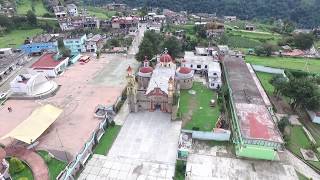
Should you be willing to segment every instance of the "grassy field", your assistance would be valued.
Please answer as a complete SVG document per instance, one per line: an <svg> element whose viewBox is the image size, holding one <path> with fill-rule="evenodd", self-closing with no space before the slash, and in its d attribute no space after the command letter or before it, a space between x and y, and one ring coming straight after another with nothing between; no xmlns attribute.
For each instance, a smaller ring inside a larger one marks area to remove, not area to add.
<svg viewBox="0 0 320 180"><path fill-rule="evenodd" d="M263 44L259 41L240 36L235 36L228 34L227 33L228 38L228 42L227 45L234 48L254 48L261 45Z"/></svg>
<svg viewBox="0 0 320 180"><path fill-rule="evenodd" d="M18 180L22 178L28 178L28 180L34 180L33 174L30 168L24 163L25 167L25 169L19 173L13 174L11 174L12 179L14 180ZM9 166L11 166L10 162L10 158L6 159L8 158L5 159L9 162Z"/></svg>
<svg viewBox="0 0 320 180"><path fill-rule="evenodd" d="M58 160L54 158L53 158L49 161L51 162L46 162L49 170L50 175L50 179L53 180L57 179L56 178L63 169L67 166L67 162L65 162ZM39 153L38 154L44 159L45 159L45 158L48 154L48 152L41 150L37 152Z"/></svg>
<svg viewBox="0 0 320 180"><path fill-rule="evenodd" d="M105 133L102 137L99 143L94 150L94 154L106 155L111 147L119 132L121 128L122 127L117 125L113 127L109 127Z"/></svg>
<svg viewBox="0 0 320 180"><path fill-rule="evenodd" d="M271 84L268 82L272 79L273 75L273 74L261 72L256 72L257 75L263 87L267 93L268 94L272 94L274 92L274 88L272 84Z"/></svg>
<svg viewBox="0 0 320 180"><path fill-rule="evenodd" d="M261 65L272 67L286 69L290 69L297 70L306 71L305 65L307 59L309 71L315 73L320 73L320 60L315 59L301 58L278 57L267 57L251 56L247 56L245 61L252 64Z"/></svg>
<svg viewBox="0 0 320 180"><path fill-rule="evenodd" d="M311 143L308 138L305 134L301 126L292 126L290 132L289 140L286 146L291 152L300 157L303 159L303 157L300 151L300 148L307 149L311 149ZM310 161L307 162L311 164L314 166L318 169L320 169L320 162ZM319 157L319 153L317 153L318 159Z"/></svg>
<svg viewBox="0 0 320 180"><path fill-rule="evenodd" d="M14 30L7 34L2 37L0 37L0 48L9 47L18 47L24 43L24 41L27 37L31 37L42 32L43 32L43 30L38 28L37 29L23 30Z"/></svg>
<svg viewBox="0 0 320 180"><path fill-rule="evenodd" d="M17 13L23 15L28 14L26 13L30 10L32 10L32 0L18 0L17 3ZM35 14L38 16L42 16L47 13L49 13L45 7L42 0L35 0Z"/></svg>
<svg viewBox="0 0 320 180"><path fill-rule="evenodd" d="M192 90L196 91L196 95L193 95L188 92L190 90L181 90L180 103L180 108L179 110L182 115L183 118L190 118L188 114L192 113L191 120L182 128L191 130L193 127L197 127L202 131L211 131L215 126L217 120L220 115L219 106L220 105L216 105L216 107L210 107L210 100L212 99L216 99L216 93L213 91L209 89L202 84L198 82L194 82Z"/></svg>
<svg viewBox="0 0 320 180"><path fill-rule="evenodd" d="M87 6L87 10L89 14L89 15L94 16L95 16L100 19L109 19L117 13L114 11L107 11L103 9L97 7L93 7L89 6L88 8Z"/></svg>

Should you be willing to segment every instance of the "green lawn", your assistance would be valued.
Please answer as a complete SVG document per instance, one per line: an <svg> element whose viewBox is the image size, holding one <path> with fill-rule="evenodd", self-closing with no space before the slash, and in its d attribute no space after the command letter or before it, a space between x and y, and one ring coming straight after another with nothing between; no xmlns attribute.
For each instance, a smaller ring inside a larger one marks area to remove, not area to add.
<svg viewBox="0 0 320 180"><path fill-rule="evenodd" d="M220 115L219 107L218 103L214 108L210 106L210 100L212 99L216 99L216 93L213 91L209 89L202 84L198 82L194 82L192 90L196 91L196 94L194 95L189 94L188 90L181 90L180 101L180 106L179 110L182 115L183 118L187 118L188 114L192 112L191 120L182 128L186 129L190 130L194 127L198 127L201 131L211 131L215 126L217 120Z"/></svg>
<svg viewBox="0 0 320 180"><path fill-rule="evenodd" d="M303 157L300 151L300 148L307 149L311 149L311 143L308 138L305 134L301 126L293 126L289 129L291 129L289 140L286 146L291 152L300 157L303 159ZM311 164L314 166L318 169L320 170L320 162L310 161L307 162ZM319 153L317 153L318 159L319 157Z"/></svg>
<svg viewBox="0 0 320 180"><path fill-rule="evenodd" d="M272 94L274 92L274 88L272 84L271 84L268 82L272 79L273 75L273 74L261 72L256 72L257 75L263 87L267 93L268 94Z"/></svg>
<svg viewBox="0 0 320 180"><path fill-rule="evenodd" d="M34 179L33 174L31 170L28 165L23 162L25 166L25 169L19 173L13 174L11 174L12 179L15 180L19 180L21 178L28 178L28 180L32 180ZM11 166L10 162L10 158L6 158L9 163L9 166Z"/></svg>
<svg viewBox="0 0 320 180"><path fill-rule="evenodd" d="M94 154L106 155L111 147L119 132L121 128L121 126L116 125L113 127L108 127L107 131L105 133L102 137L99 143L94 150Z"/></svg>
<svg viewBox="0 0 320 180"><path fill-rule="evenodd" d="M65 162L58 160L54 158L53 158L47 163L46 161L49 171L50 175L50 179L53 180L57 179L56 178L63 169L67 166L67 162ZM48 154L49 153L43 150L39 150L38 153L44 160L46 155L47 156Z"/></svg>
<svg viewBox="0 0 320 180"><path fill-rule="evenodd" d="M177 160L176 163L175 171L175 175L173 179L174 180L185 180L185 170L186 172L185 162L181 160Z"/></svg>
<svg viewBox="0 0 320 180"><path fill-rule="evenodd" d="M114 11L107 11L101 8L89 6L88 8L87 6L87 10L89 14L89 15L94 16L95 16L99 19L109 19L117 13Z"/></svg>
<svg viewBox="0 0 320 180"><path fill-rule="evenodd" d="M309 71L315 73L319 73L320 71L320 60L315 59L301 58L278 57L269 57L251 56L247 56L246 58L246 62L253 64L266 66L278 68L287 69L299 70L306 71L305 65L307 59Z"/></svg>
<svg viewBox="0 0 320 180"><path fill-rule="evenodd" d="M18 0L17 3L17 13L23 15L28 14L26 13L30 10L32 10L32 0ZM47 13L49 13L45 7L42 0L35 0L35 14L38 16L42 16Z"/></svg>
<svg viewBox="0 0 320 180"><path fill-rule="evenodd" d="M7 34L1 37L0 38L0 48L11 47L17 47L21 46L24 42L24 41L27 37L31 37L37 34L39 34L44 31L43 30L38 28L34 29L26 30L14 30Z"/></svg>

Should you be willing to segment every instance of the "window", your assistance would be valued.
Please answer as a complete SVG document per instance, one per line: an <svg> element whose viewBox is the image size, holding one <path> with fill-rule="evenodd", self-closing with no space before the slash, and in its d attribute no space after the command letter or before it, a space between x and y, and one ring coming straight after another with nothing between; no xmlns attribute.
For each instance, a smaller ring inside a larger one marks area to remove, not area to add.
<svg viewBox="0 0 320 180"><path fill-rule="evenodd" d="M205 65L205 68L207 68L207 65Z"/></svg>
<svg viewBox="0 0 320 180"><path fill-rule="evenodd" d="M78 52L81 52L81 49L78 49Z"/></svg>
<svg viewBox="0 0 320 180"><path fill-rule="evenodd" d="M191 63L190 67L193 68L193 65Z"/></svg>
<svg viewBox="0 0 320 180"><path fill-rule="evenodd" d="M201 65L197 65L197 68L201 68Z"/></svg>
<svg viewBox="0 0 320 180"><path fill-rule="evenodd" d="M214 76L218 75L216 74L218 73L213 73Z"/></svg>

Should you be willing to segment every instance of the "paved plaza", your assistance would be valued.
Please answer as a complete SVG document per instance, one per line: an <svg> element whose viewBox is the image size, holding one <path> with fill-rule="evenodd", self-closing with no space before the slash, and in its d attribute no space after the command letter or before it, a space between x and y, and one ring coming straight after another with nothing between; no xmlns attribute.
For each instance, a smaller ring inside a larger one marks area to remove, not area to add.
<svg viewBox="0 0 320 180"><path fill-rule="evenodd" d="M186 174L186 180L245 180L298 180L295 170L293 166L284 164L280 162L274 161L259 161L239 159L200 154L190 154L187 161Z"/></svg>
<svg viewBox="0 0 320 180"><path fill-rule="evenodd" d="M83 145L89 138L92 132L97 126L100 120L93 116L94 108L99 104L111 105L115 102L125 86L125 79L121 77L126 73L126 68L130 65L135 68L137 64L134 59L128 59L121 55L103 55L100 59L91 61L85 64L76 63L60 76L54 80L59 85L61 85L59 90L55 96L42 100L8 100L0 110L0 138L8 133L29 116L35 108L48 103L63 109L63 113L45 133L38 139L39 143L38 148L46 149L52 152L61 152L65 151L68 153L57 153L58 156L68 154L70 157L59 157L63 159L69 160L77 154ZM12 139L0 140L0 142L7 145L12 143ZM12 107L14 112L8 112L7 107ZM112 75L114 78L105 78ZM115 78L114 73L119 76ZM105 69L110 69L106 73Z"/></svg>
<svg viewBox="0 0 320 180"><path fill-rule="evenodd" d="M174 173L179 136L181 125L181 121L172 122L170 119L170 114L159 112L139 112L129 114L117 138L107 156L94 155L92 159L87 164L79 179L92 179L96 178L105 179L111 178L120 179L172 179Z"/></svg>

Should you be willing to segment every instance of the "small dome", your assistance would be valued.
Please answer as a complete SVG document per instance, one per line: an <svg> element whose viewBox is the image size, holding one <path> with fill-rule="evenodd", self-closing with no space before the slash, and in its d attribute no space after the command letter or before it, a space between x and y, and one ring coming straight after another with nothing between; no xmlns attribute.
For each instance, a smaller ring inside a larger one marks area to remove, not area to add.
<svg viewBox="0 0 320 180"><path fill-rule="evenodd" d="M153 69L152 67L141 67L139 71L139 72L144 73L150 73L154 70Z"/></svg>
<svg viewBox="0 0 320 180"><path fill-rule="evenodd" d="M183 74L187 74L191 73L192 69L187 67L180 67L179 72L179 73Z"/></svg>
<svg viewBox="0 0 320 180"><path fill-rule="evenodd" d="M163 54L160 58L160 62L166 63L171 62L172 62L172 57L168 54L167 53Z"/></svg>

